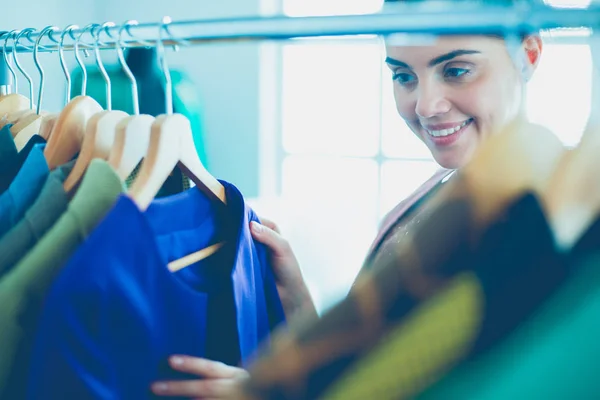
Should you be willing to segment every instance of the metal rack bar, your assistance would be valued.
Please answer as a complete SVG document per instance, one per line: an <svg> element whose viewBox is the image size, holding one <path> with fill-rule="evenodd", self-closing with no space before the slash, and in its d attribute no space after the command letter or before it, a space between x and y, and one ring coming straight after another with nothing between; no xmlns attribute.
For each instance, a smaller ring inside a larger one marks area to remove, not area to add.
<svg viewBox="0 0 600 400"><path fill-rule="evenodd" d="M487 34L510 33L520 34L542 30L565 28L583 28L600 29L600 6L593 5L586 9L558 9L547 6L523 7L505 7L489 6L481 7L452 5L452 8L420 9L410 6L398 8L397 12L360 15L312 17L266 17L208 20L175 21L169 24L170 39L164 41L165 45L194 45L222 41L241 41L280 40L328 36L369 35L387 35L399 33L425 34L429 33L444 34ZM137 41L156 42L160 24L156 23L144 23L128 28L134 40L128 38L124 43L126 47L145 46ZM121 25L105 29L102 35L101 49L113 49ZM58 39L63 31L59 31L41 40L40 51L58 51ZM39 35L39 30L24 37L17 47L17 52L33 52L33 44ZM77 37L82 31L73 29L71 37ZM65 45L64 50L73 50L73 45ZM26 38L30 43L23 43Z"/></svg>

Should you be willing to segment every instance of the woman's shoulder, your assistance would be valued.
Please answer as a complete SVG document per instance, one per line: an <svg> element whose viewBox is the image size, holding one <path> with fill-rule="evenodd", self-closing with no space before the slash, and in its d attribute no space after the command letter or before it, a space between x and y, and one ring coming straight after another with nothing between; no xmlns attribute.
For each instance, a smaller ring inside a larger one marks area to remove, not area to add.
<svg viewBox="0 0 600 400"><path fill-rule="evenodd" d="M380 235L384 234L385 232L401 218L418 202L428 193L440 183L455 170L441 168L422 184L410 195L399 203L389 212L386 215L383 219L380 225Z"/></svg>

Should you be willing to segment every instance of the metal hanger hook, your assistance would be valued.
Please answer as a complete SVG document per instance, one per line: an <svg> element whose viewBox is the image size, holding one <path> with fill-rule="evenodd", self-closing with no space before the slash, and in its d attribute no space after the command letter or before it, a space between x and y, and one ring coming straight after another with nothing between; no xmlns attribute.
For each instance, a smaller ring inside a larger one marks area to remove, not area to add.
<svg viewBox="0 0 600 400"><path fill-rule="evenodd" d="M94 29L100 25L93 23L84 27L79 35L75 41L74 47L75 57L78 64L82 72L82 82L81 95L86 96L87 76L87 72L84 64L82 60L79 52L79 48L81 41L82 36L89 30L90 32Z"/></svg>
<svg viewBox="0 0 600 400"><path fill-rule="evenodd" d="M13 51L13 58L17 67L29 83L29 100L30 106L29 108L33 110L33 82L31 77L22 67L18 59L17 54L17 46L19 41L22 36L31 32L35 32L35 28L27 28L17 33L12 45Z"/></svg>
<svg viewBox="0 0 600 400"><path fill-rule="evenodd" d="M73 30L79 29L79 25L68 25L63 31L60 37L58 48L59 60L66 79L65 106L70 101L71 97L71 78L65 58L64 51L64 41L67 34L71 35L71 38L75 40L75 39L72 33Z"/></svg>
<svg viewBox="0 0 600 400"><path fill-rule="evenodd" d="M13 92L17 94L18 94L18 83L16 74L14 69L12 66L7 54L7 45L8 41L11 37L15 38L14 37L19 30L15 29L7 33L4 41L3 48L3 54L4 60L12 76L13 80Z"/></svg>
<svg viewBox="0 0 600 400"><path fill-rule="evenodd" d="M112 110L112 94L111 81L109 76L107 72L101 59L100 50L100 37L101 33L111 27L116 25L112 22L105 22L104 24L98 25L95 34L93 28L91 32L94 38L94 48L96 60L96 63L104 79L106 86L106 108L108 111Z"/></svg>
<svg viewBox="0 0 600 400"><path fill-rule="evenodd" d="M163 41L163 31L168 31L168 26L172 21L171 17L166 16L162 18L159 29L157 44L157 60L165 79L165 99L166 115L173 115L173 105L172 82L168 65L165 55L165 47Z"/></svg>
<svg viewBox="0 0 600 400"><path fill-rule="evenodd" d="M44 72L42 67L40 63L38 54L41 40L46 34L50 35L50 33L59 30L59 28L55 26L47 26L40 32L38 37L35 43L34 48L33 57L35 65L39 72L40 76L40 84L38 94L38 100L36 112L38 115L40 114L44 88Z"/></svg>
<svg viewBox="0 0 600 400"><path fill-rule="evenodd" d="M129 27L132 26L138 25L138 21L134 20L129 20L124 22L122 26L119 30L118 37L116 44L117 53L121 66L131 83L133 106L134 115L139 115L140 112L139 107L139 99L138 88L136 80L134 76L125 59L123 48L124 48L123 39L123 34L126 30L130 37Z"/></svg>

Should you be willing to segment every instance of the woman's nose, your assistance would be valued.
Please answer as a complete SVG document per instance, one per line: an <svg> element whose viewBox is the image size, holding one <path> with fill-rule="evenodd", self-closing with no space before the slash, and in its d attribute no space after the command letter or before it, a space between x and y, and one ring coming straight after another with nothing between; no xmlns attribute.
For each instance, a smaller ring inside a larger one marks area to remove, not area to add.
<svg viewBox="0 0 600 400"><path fill-rule="evenodd" d="M443 87L436 83L431 84L421 84L417 92L417 99L415 111L420 118L426 119L442 115L450 111L451 107L451 104L447 97Z"/></svg>

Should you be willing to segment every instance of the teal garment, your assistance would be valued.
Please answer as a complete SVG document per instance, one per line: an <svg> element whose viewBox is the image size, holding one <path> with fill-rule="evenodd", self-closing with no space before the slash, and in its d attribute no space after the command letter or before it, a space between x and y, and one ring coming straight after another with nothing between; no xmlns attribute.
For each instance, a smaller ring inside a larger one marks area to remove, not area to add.
<svg viewBox="0 0 600 400"><path fill-rule="evenodd" d="M173 87L173 111L185 115L191 124L196 150L205 167L210 168L210 162L205 151L204 134L201 111L203 107L199 89L185 72L176 70L170 70ZM134 72L138 86L140 106L140 113L156 116L162 114L166 111L164 104L164 79L157 67L144 74ZM133 102L130 82L120 66L105 66L111 80L112 99L112 109L119 110L133 114ZM106 87L104 79L96 67L89 66L87 71L88 75L86 94L94 99L105 108L106 104ZM73 96L80 95L82 76L80 70L74 70L72 78Z"/></svg>
<svg viewBox="0 0 600 400"><path fill-rule="evenodd" d="M45 146L44 144L35 144L19 171L7 190L0 195L0 239L14 226L22 219L26 211L33 203L39 194L46 179L49 173L49 168L43 153Z"/></svg>
<svg viewBox="0 0 600 400"><path fill-rule="evenodd" d="M469 399L486 400L522 400L539 399L552 400L575 399L600 399L600 386L597 375L600 368L600 347L598 343L600 332L600 252L578 262L578 271L545 306L536 316L523 325L506 341L481 358L458 368L420 396L419 400Z"/></svg>
<svg viewBox="0 0 600 400"><path fill-rule="evenodd" d="M0 194L4 193L8 188L12 182L34 146L38 144L44 144L47 142L41 136L35 135L29 140L24 148L19 152L17 149L10 131L12 124L8 124L0 130Z"/></svg>
<svg viewBox="0 0 600 400"><path fill-rule="evenodd" d="M26 211L24 216L0 241L0 279L14 267L42 238L52 227L61 215L66 211L69 200L63 186L65 180L76 161L72 161L57 168L49 174L39 195L31 207Z"/></svg>
<svg viewBox="0 0 600 400"><path fill-rule="evenodd" d="M0 193L3 193L10 185L18 169L18 165L19 159L18 152L11 133L10 130L11 125L10 124L3 127L0 131Z"/></svg>
<svg viewBox="0 0 600 400"><path fill-rule="evenodd" d="M600 332L600 218L592 225L569 253L569 276L561 287L540 309L534 316L519 326L506 340L482 356L458 367L418 397L421 400L432 400L452 398L485 400L524 399L600 399L600 386L597 381L597 372L600 368L600 347L597 343Z"/></svg>

